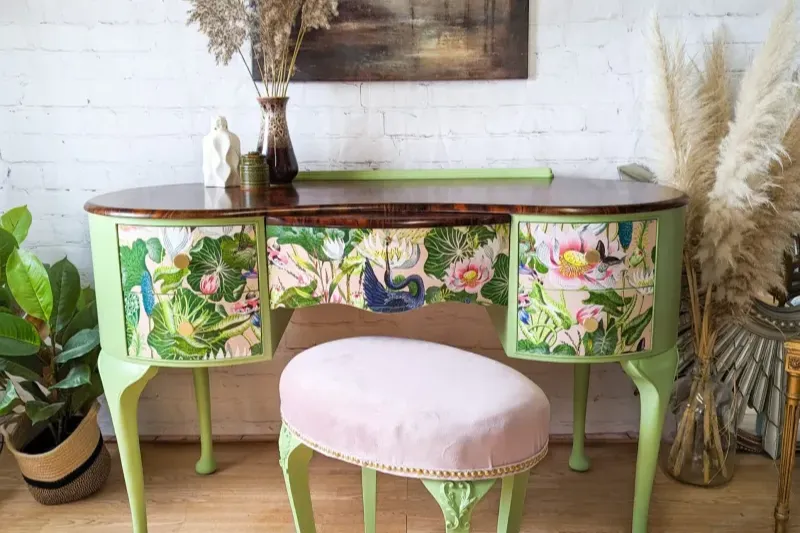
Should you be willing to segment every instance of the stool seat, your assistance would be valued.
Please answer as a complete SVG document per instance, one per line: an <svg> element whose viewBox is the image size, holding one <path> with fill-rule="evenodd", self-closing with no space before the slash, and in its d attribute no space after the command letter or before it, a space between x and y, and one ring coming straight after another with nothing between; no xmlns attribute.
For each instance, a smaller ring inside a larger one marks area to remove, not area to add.
<svg viewBox="0 0 800 533"><path fill-rule="evenodd" d="M423 341L385 337L359 337L326 343L307 350L293 359L284 370L280 382L281 412L285 426L308 447L325 455L383 472L426 479L493 479L528 470L546 456L549 432L550 404L543 391L521 373L494 360L451 347Z"/></svg>

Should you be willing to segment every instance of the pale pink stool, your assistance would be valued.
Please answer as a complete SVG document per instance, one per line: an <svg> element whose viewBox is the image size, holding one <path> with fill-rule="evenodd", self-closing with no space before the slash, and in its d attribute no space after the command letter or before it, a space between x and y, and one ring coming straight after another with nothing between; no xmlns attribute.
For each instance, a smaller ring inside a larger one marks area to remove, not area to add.
<svg viewBox="0 0 800 533"><path fill-rule="evenodd" d="M279 443L281 463L298 533L314 533L315 527L308 484L308 463L314 451L362 467L365 533L375 532L376 471L421 479L443 509L447 533L468 533L472 509L498 479L503 479L498 533L519 532L530 470L545 457L548 447L550 404L542 390L522 374L494 360L451 347L427 342L387 337L361 337L330 342L310 349L295 357L284 370L280 383L281 409L283 424Z"/></svg>

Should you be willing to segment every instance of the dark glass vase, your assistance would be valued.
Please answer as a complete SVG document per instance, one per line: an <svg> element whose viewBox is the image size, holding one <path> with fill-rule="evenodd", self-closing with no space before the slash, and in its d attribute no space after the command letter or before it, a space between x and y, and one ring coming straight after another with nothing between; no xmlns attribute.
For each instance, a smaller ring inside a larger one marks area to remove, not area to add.
<svg viewBox="0 0 800 533"><path fill-rule="evenodd" d="M265 156L268 169L270 185L281 185L290 184L297 175L299 168L290 137L286 115L286 109L289 97L266 97L258 99L263 111L263 130L260 137L262 154Z"/></svg>

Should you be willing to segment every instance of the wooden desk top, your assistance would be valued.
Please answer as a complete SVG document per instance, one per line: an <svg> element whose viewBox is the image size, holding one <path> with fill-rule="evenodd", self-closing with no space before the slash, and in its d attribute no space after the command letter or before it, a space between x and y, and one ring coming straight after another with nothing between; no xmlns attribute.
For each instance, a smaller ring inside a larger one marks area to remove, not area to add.
<svg viewBox="0 0 800 533"><path fill-rule="evenodd" d="M340 225L347 216L345 224L354 227L364 227L376 224L422 225L426 226L507 222L513 214L574 215L634 214L677 208L686 205L687 197L677 190L653 184L604 180L563 178L551 180L498 179L396 180L370 181L299 181L288 187L277 187L250 192L240 189L207 189L201 184L173 185L130 189L98 196L87 202L84 208L90 213L107 216L147 219L170 219L215 218L239 216L266 216L274 224Z"/></svg>

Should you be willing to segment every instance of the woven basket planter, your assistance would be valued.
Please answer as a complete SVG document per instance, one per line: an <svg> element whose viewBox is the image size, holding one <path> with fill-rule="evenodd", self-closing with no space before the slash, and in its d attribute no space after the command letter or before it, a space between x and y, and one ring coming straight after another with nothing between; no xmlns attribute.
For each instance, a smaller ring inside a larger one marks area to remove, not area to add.
<svg viewBox="0 0 800 533"><path fill-rule="evenodd" d="M37 454L28 454L21 451L29 438L29 426L17 426L11 432L3 431L8 447L15 459L31 494L37 502L47 505L55 505L73 502L87 497L98 491L105 483L109 475L111 462L109 453L102 439L97 422L97 416L99 405L95 403L88 413L73 432L62 444L48 452Z"/></svg>

